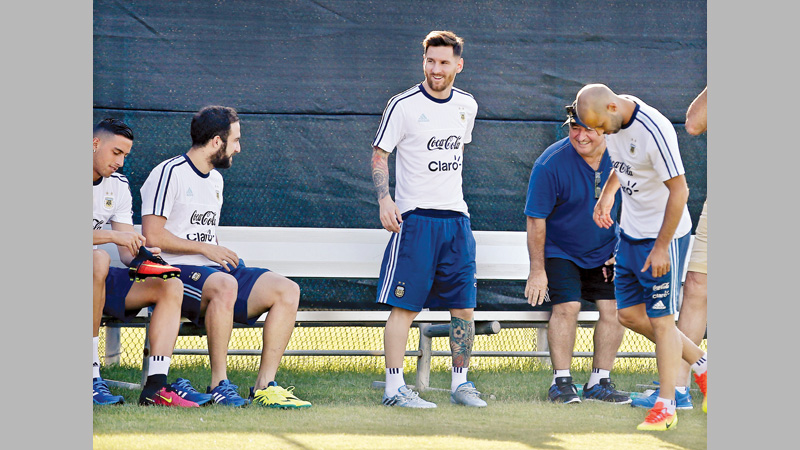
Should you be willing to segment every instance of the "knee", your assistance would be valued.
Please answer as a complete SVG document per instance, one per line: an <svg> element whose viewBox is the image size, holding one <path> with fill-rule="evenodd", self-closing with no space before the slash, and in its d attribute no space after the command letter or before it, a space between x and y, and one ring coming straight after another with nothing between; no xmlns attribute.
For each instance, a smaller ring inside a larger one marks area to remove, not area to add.
<svg viewBox="0 0 800 450"><path fill-rule="evenodd" d="M203 296L208 296L210 303L228 309L232 310L236 301L238 290L238 282L233 276L226 274L222 274L225 276L220 276L213 279L209 279L205 284L203 288Z"/></svg>
<svg viewBox="0 0 800 450"><path fill-rule="evenodd" d="M576 321L581 308L580 302L569 301L571 302L560 303L552 306L551 320L554 318L564 320Z"/></svg>
<svg viewBox="0 0 800 450"><path fill-rule="evenodd" d="M286 278L281 284L279 288L279 293L277 301L281 303L283 306L296 309L299 307L300 291L299 285L295 282Z"/></svg>
<svg viewBox="0 0 800 450"><path fill-rule="evenodd" d="M707 280L707 275L705 274L689 271L687 274L684 289L685 297L689 298L692 297L701 297L706 298Z"/></svg>
<svg viewBox="0 0 800 450"><path fill-rule="evenodd" d="M93 252L93 275L95 280L100 280L104 281L108 274L111 260L109 254L105 251L101 249L94 249Z"/></svg>
<svg viewBox="0 0 800 450"><path fill-rule="evenodd" d="M634 315L620 310L617 315L619 323L626 327L635 331L642 328L638 325L641 319Z"/></svg>
<svg viewBox="0 0 800 450"><path fill-rule="evenodd" d="M162 281L162 294L159 301L165 301L174 304L181 305L183 298L183 283L178 277L165 280Z"/></svg>

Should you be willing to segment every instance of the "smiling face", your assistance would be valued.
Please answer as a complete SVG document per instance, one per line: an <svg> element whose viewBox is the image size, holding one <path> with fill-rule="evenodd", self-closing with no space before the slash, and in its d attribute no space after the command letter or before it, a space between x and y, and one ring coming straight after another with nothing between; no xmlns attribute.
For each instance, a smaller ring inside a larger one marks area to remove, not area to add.
<svg viewBox="0 0 800 450"><path fill-rule="evenodd" d="M434 97L443 99L448 98L457 73L461 72L463 65L463 59L454 55L453 47L449 46L430 46L424 54L423 67L425 78L425 87L427 92Z"/></svg>
<svg viewBox="0 0 800 450"><path fill-rule="evenodd" d="M569 132L569 141L578 153L585 159L594 161L601 155L605 149L605 137L593 130L589 130L572 122Z"/></svg>
<svg viewBox="0 0 800 450"><path fill-rule="evenodd" d="M131 152L133 141L123 136L114 134L110 132L100 132L95 135L93 139L93 180L97 180L101 177L107 178L124 165L124 160Z"/></svg>

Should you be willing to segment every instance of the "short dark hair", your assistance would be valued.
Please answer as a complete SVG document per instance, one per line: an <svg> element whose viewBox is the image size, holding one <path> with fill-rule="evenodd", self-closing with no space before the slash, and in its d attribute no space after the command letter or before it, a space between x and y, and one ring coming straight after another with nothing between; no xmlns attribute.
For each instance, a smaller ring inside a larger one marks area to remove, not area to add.
<svg viewBox="0 0 800 450"><path fill-rule="evenodd" d="M462 52L463 50L464 40L451 31L442 31L439 30L435 31L431 31L422 42L424 49L424 53L427 53L428 47L433 47L448 46L453 48L453 53L455 57L461 57Z"/></svg>
<svg viewBox="0 0 800 450"><path fill-rule="evenodd" d="M132 141L134 140L134 136L130 127L122 121L114 118L105 118L93 127L93 135L95 136L100 132L107 132L116 135L122 136Z"/></svg>
<svg viewBox="0 0 800 450"><path fill-rule="evenodd" d="M227 141L230 130L230 125L239 121L238 114L233 108L215 105L211 105L203 108L194 115L191 122L191 131L192 147L197 147L205 145L218 134L223 141Z"/></svg>

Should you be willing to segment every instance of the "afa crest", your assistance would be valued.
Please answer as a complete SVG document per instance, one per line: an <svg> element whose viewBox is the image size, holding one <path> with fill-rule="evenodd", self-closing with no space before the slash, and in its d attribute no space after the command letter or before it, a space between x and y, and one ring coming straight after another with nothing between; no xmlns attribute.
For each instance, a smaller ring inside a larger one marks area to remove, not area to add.
<svg viewBox="0 0 800 450"><path fill-rule="evenodd" d="M104 209L109 210L113 209L114 203L114 197L112 193L106 193L105 198L104 196L103 207Z"/></svg>
<svg viewBox="0 0 800 450"><path fill-rule="evenodd" d="M636 145L637 144L636 140L632 140L630 144L630 146L629 151L632 156L635 155Z"/></svg>
<svg viewBox="0 0 800 450"><path fill-rule="evenodd" d="M197 281L200 279L201 275L200 273L196 272L192 272L191 277L191 278L193 281Z"/></svg>
<svg viewBox="0 0 800 450"><path fill-rule="evenodd" d="M404 286L398 285L395 289L394 293L397 298L401 298L403 297L405 293L405 289Z"/></svg>

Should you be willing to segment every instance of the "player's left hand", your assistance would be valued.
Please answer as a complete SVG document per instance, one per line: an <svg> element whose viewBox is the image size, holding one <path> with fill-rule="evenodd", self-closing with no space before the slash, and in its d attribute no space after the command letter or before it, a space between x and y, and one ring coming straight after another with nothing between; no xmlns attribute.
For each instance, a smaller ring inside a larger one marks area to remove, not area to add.
<svg viewBox="0 0 800 450"><path fill-rule="evenodd" d="M641 272L645 272L648 268L652 268L652 275L654 278L658 278L669 273L671 268L668 248L662 248L658 246L654 246L647 258L641 271Z"/></svg>
<svg viewBox="0 0 800 450"><path fill-rule="evenodd" d="M607 283L614 281L615 272L614 274L615 257L612 256L610 259L605 262L603 268L602 266L602 270L604 277L604 281Z"/></svg>

